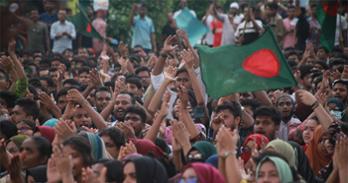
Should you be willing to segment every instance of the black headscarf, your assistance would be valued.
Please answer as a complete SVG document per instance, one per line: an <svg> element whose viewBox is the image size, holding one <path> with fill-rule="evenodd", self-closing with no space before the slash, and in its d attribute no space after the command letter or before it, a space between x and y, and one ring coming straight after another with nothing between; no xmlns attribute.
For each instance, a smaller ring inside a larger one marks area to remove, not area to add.
<svg viewBox="0 0 348 183"><path fill-rule="evenodd" d="M135 167L137 183L167 183L168 179L166 171L163 165L157 160L146 156L141 156L143 157L134 157L127 160L127 162L133 162Z"/></svg>
<svg viewBox="0 0 348 183"><path fill-rule="evenodd" d="M123 182L123 165L121 161L115 160L103 159L99 161L96 163L100 163L104 165L107 169L106 178L106 182L114 182L119 183Z"/></svg>
<svg viewBox="0 0 348 183"><path fill-rule="evenodd" d="M47 182L47 174L46 176L47 166L45 165L40 165L35 167L34 167L27 170L27 179L29 176L33 177L36 183L43 183Z"/></svg>

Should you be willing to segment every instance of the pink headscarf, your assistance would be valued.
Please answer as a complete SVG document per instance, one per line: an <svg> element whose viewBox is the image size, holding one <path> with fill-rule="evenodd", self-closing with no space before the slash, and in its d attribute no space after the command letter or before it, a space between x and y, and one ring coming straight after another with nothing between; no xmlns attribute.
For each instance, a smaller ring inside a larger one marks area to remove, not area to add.
<svg viewBox="0 0 348 183"><path fill-rule="evenodd" d="M198 180L198 182L203 183L225 183L225 180L223 176L216 168L209 164L199 162L195 162L195 163L188 164L185 168L184 171L188 168L193 168L197 176Z"/></svg>
<svg viewBox="0 0 348 183"><path fill-rule="evenodd" d="M134 144L137 150L137 154L138 153L142 155L146 155L153 154L155 158L165 157L165 153L156 145L151 141L147 139L131 139L131 140Z"/></svg>

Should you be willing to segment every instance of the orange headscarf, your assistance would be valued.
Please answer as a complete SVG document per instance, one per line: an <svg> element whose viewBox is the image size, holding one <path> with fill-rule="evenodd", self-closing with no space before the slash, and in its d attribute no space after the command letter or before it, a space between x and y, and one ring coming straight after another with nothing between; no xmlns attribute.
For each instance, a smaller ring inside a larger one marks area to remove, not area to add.
<svg viewBox="0 0 348 183"><path fill-rule="evenodd" d="M310 165L313 170L314 174L317 175L319 174L319 170L329 164L331 160L331 155L327 153L323 144L321 143L322 137L325 133L325 130L320 124L315 130L314 132L312 141L309 143L305 153L307 155Z"/></svg>

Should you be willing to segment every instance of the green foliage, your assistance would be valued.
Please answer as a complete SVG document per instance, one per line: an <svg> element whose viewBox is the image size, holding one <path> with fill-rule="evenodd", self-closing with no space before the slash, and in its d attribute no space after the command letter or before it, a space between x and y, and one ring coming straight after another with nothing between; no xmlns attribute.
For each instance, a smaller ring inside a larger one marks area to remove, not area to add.
<svg viewBox="0 0 348 183"><path fill-rule="evenodd" d="M162 27L166 24L167 20L167 13L172 12L178 9L179 5L179 0L141 0L143 1L135 0L110 0L109 12L108 21L107 19L108 27L107 34L111 36L116 37L121 40L128 41L131 35L131 27L128 25L133 2L134 3L145 3L148 9L148 15L153 21L155 25L156 32L158 39L161 32ZM213 0L188 0L188 7L196 12L199 19L203 17L212 1ZM230 2L235 0L218 0L218 4L224 7L228 6Z"/></svg>

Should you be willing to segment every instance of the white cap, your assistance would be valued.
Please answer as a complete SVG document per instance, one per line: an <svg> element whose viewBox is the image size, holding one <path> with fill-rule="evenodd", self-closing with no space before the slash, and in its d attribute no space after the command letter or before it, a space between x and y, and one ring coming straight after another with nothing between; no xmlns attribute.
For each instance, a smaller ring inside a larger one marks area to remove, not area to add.
<svg viewBox="0 0 348 183"><path fill-rule="evenodd" d="M230 4L230 8L234 8L239 9L239 6L237 2L233 2Z"/></svg>

